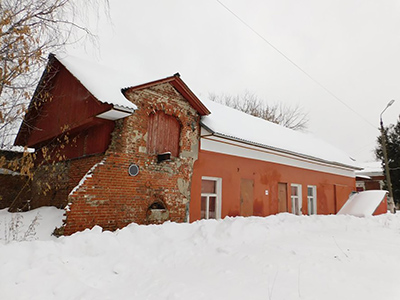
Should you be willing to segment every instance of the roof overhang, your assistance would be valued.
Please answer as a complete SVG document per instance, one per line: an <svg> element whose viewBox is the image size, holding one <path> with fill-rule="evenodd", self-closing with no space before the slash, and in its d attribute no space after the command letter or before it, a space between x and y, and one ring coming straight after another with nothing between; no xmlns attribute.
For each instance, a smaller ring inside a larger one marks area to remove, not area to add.
<svg viewBox="0 0 400 300"><path fill-rule="evenodd" d="M383 172L381 171L369 171L361 170L363 171L358 171L357 170L356 175L361 177L362 176L375 177L384 176Z"/></svg>
<svg viewBox="0 0 400 300"><path fill-rule="evenodd" d="M364 175L360 175L356 173L356 179L362 179L371 180L371 177L369 176Z"/></svg>
<svg viewBox="0 0 400 300"><path fill-rule="evenodd" d="M215 132L203 123L200 121L201 127L207 131L202 130L202 136L212 136L228 140L247 145L249 145L261 148L275 152L284 154L299 158L300 159L304 159L337 167L355 171L358 170L362 170L362 168L355 166L348 165L333 161L330 161L300 153L295 152L283 149L250 141L238 138L233 136L229 136L222 133Z"/></svg>
<svg viewBox="0 0 400 300"><path fill-rule="evenodd" d="M110 120L115 121L113 120L118 120L129 116L133 114L134 113L134 109L129 109L129 108L116 105L113 105L110 110L104 112L96 116L98 118Z"/></svg>

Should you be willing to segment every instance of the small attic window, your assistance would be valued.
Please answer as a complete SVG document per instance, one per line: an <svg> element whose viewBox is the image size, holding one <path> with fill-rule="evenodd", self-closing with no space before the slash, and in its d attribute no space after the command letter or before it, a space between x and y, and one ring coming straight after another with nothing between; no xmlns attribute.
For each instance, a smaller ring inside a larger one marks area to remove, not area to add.
<svg viewBox="0 0 400 300"><path fill-rule="evenodd" d="M172 157L178 157L179 153L179 147L180 131L181 127L178 121L174 116L168 115L161 111L156 111L158 112L150 114L149 119L148 131L147 148L148 154L156 155L158 154L170 152Z"/></svg>

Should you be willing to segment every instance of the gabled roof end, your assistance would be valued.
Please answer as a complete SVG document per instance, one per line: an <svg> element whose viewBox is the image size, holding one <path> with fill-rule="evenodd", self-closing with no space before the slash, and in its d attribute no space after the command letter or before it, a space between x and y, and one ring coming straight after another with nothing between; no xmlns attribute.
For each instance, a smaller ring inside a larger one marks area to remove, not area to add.
<svg viewBox="0 0 400 300"><path fill-rule="evenodd" d="M193 106L201 116L208 115L211 113L206 106L200 100L190 89L184 82L180 77L180 73L176 73L172 76L139 85L125 88L121 90L124 94L129 91L135 91L145 89L154 86L166 83L169 83Z"/></svg>

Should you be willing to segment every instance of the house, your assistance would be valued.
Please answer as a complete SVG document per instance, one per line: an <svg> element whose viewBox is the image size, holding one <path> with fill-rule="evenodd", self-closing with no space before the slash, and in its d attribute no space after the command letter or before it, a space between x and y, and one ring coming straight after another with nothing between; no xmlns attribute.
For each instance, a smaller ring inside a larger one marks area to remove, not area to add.
<svg viewBox="0 0 400 300"><path fill-rule="evenodd" d="M354 161L344 153L316 138L246 114L242 112L209 101L205 102L212 113L202 118L201 143L199 158L195 164L194 176L192 182L191 221L215 214L219 217L230 216L262 216L284 212L291 212L297 214L328 214L337 212L355 189L355 179L354 170L358 169ZM207 185L212 185L215 191L210 199ZM203 207L202 212L194 207ZM215 212L208 207L215 208Z"/></svg>
<svg viewBox="0 0 400 300"><path fill-rule="evenodd" d="M190 181L199 146L199 124L200 116L208 114L208 110L177 75L133 87L125 85L124 81L131 78L130 74L118 77L116 71L94 65L73 57L61 58L52 55L17 136L15 144L28 146L39 150L44 149L44 160L54 163L54 171L49 174L47 181L37 185L54 187L44 195L38 193L31 202L62 207L68 206L65 235L97 224L111 230L125 226L132 222L143 223L160 222L166 220L181 222L186 221L190 194ZM164 154L168 159L161 158L157 159L157 154ZM39 169L38 174L48 171ZM116 87L116 82L122 86Z"/></svg>
<svg viewBox="0 0 400 300"><path fill-rule="evenodd" d="M362 164L363 169L356 171L356 191L359 192L369 191L384 190L384 186L385 176L382 167L381 162L373 161L375 162L367 162ZM384 199L385 204L379 205L374 214L376 215L385 213L388 211L387 202L387 198Z"/></svg>
<svg viewBox="0 0 400 300"><path fill-rule="evenodd" d="M376 190L382 190L384 186L384 182L385 178L381 163L379 162L369 162L363 164L363 169L356 172L356 187L357 191Z"/></svg>
<svg viewBox="0 0 400 300"><path fill-rule="evenodd" d="M15 144L35 148L38 152L38 174L47 174L46 178L36 183L37 191L31 205L53 205L67 208L64 235L98 225L107 230L114 230L133 222L144 224L160 223L167 220L182 222L231 216L265 216L282 212L301 214L323 214L336 213L355 189L355 171L360 168L346 154L315 138L245 114L209 101L200 100L181 79L179 74L134 86L134 76L89 63L71 56L62 57L51 55L47 67L37 88L17 137ZM44 194L39 193L41 186L52 187ZM50 164L53 170L43 168Z"/></svg>

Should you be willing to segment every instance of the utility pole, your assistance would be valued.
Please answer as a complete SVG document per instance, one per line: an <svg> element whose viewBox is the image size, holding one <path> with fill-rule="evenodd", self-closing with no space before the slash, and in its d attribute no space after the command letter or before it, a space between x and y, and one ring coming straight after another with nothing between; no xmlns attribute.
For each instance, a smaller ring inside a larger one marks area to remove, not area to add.
<svg viewBox="0 0 400 300"><path fill-rule="evenodd" d="M382 116L386 109L393 104L395 100L391 100L387 105L380 115L380 127L382 143L382 147L385 165L385 172L387 184L389 192L388 207L391 213L395 213L395 208L394 204L392 186L391 182L390 171L387 153L386 142L386 137L383 124Z"/></svg>

